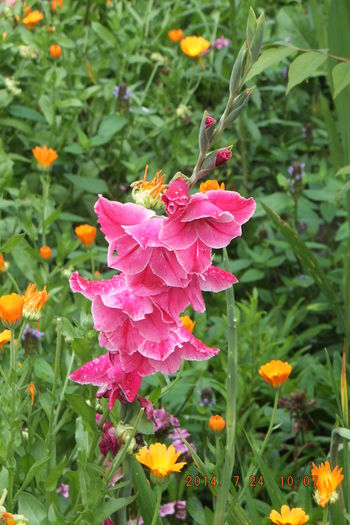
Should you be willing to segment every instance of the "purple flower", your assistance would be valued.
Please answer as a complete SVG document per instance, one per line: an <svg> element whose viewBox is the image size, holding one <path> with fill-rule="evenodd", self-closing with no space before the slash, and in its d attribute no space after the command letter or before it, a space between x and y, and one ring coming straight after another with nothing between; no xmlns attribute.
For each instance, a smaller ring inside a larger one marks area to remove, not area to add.
<svg viewBox="0 0 350 525"><path fill-rule="evenodd" d="M229 45L229 40L224 37L224 35L221 35L221 37L217 38L211 46L211 47L215 48L219 50Z"/></svg>
<svg viewBox="0 0 350 525"><path fill-rule="evenodd" d="M126 191L128 187L124 184L120 184L119 187L121 191Z"/></svg>
<svg viewBox="0 0 350 525"><path fill-rule="evenodd" d="M182 521L186 521L185 520L187 516L186 510L180 510L176 512L175 516L178 520Z"/></svg>
<svg viewBox="0 0 350 525"><path fill-rule="evenodd" d="M58 494L62 494L63 497L67 499L69 499L69 484L60 483L62 484L56 489L56 493Z"/></svg>
<svg viewBox="0 0 350 525"><path fill-rule="evenodd" d="M103 436L101 442L99 443L99 447L102 454L106 457L108 451L111 451L114 457L117 454L121 447L121 446L115 435L115 429L112 423L107 422L103 424L102 430Z"/></svg>
<svg viewBox="0 0 350 525"><path fill-rule="evenodd" d="M113 93L117 99L120 95L124 100L128 101L132 93L132 90L125 85L126 84L123 84L119 85L115 85Z"/></svg>
<svg viewBox="0 0 350 525"><path fill-rule="evenodd" d="M191 436L189 432L185 429L179 428L175 428L173 433L169 434L169 439L173 440L172 444L177 452L180 452L181 454L185 454L189 452L188 448L187 447L184 443L181 438L181 436L185 439L187 440ZM192 443L190 443L191 447L196 451L196 446Z"/></svg>
<svg viewBox="0 0 350 525"><path fill-rule="evenodd" d="M176 507L178 510L182 510L186 509L186 501L184 500L178 500L176 503Z"/></svg>
<svg viewBox="0 0 350 525"><path fill-rule="evenodd" d="M29 335L29 337L33 337L38 340L39 340L44 336L44 332L40 332L38 329L32 328L30 327L28 323L27 323L24 329L22 336L22 341L26 341L25 340Z"/></svg>
<svg viewBox="0 0 350 525"><path fill-rule="evenodd" d="M153 416L152 416L154 424L154 429L155 433L159 432L163 430L167 430L170 426L169 415L166 410L164 408L160 409L157 409L153 410Z"/></svg>
<svg viewBox="0 0 350 525"><path fill-rule="evenodd" d="M170 515L172 515L175 513L175 509L176 501L172 501L174 502L164 504L160 507L159 512L160 516L163 517Z"/></svg>

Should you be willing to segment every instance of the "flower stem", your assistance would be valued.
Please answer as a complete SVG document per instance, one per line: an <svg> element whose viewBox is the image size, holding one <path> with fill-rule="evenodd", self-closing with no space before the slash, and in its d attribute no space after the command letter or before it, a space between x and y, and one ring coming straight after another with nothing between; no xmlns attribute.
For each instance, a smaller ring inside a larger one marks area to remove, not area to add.
<svg viewBox="0 0 350 525"><path fill-rule="evenodd" d="M42 246L46 246L46 226L45 224L47 216L47 207L49 192L49 178L46 174L41 176L42 187L43 199L42 225Z"/></svg>
<svg viewBox="0 0 350 525"><path fill-rule="evenodd" d="M159 514L159 510L161 501L162 491L162 486L160 485L158 485L157 490L157 498L156 505L152 521L151 525L156 525Z"/></svg>
<svg viewBox="0 0 350 525"><path fill-rule="evenodd" d="M14 369L15 371L16 352L16 349L14 337L14 329L11 329L10 332L10 374Z"/></svg>
<svg viewBox="0 0 350 525"><path fill-rule="evenodd" d="M323 516L323 525L327 525L328 511L328 507L327 505L324 509Z"/></svg>
<svg viewBox="0 0 350 525"><path fill-rule="evenodd" d="M61 341L61 334L62 320L59 316L57 319L57 329L56 352L55 359L54 376L53 385L51 395L51 408L49 420L48 441L48 452L50 456L50 461L48 462L49 472L56 467L56 455L54 435L54 413L55 409L56 397L57 386L60 368Z"/></svg>
<svg viewBox="0 0 350 525"><path fill-rule="evenodd" d="M11 386L11 399L10 416L11 420L10 427L11 428L7 454L8 466L8 508L10 512L13 511L13 490L15 470L15 466L16 464L14 456L14 452L16 409L16 389L15 385L16 367L16 350L14 338L14 329L10 329L10 365L9 378Z"/></svg>
<svg viewBox="0 0 350 525"><path fill-rule="evenodd" d="M91 269L92 276L94 277L95 271L95 267L94 258L93 249L91 249L90 252Z"/></svg>
<svg viewBox="0 0 350 525"><path fill-rule="evenodd" d="M227 373L226 390L227 394L226 417L226 435L225 460L221 476L214 519L214 525L223 525L224 521L226 504L231 484L231 478L235 460L235 448L236 414L237 390L238 372L237 368L238 362L238 346L234 291L232 287L226 291L227 316L228 328L228 352ZM223 251L225 268L228 272L229 266L229 261L225 247Z"/></svg>

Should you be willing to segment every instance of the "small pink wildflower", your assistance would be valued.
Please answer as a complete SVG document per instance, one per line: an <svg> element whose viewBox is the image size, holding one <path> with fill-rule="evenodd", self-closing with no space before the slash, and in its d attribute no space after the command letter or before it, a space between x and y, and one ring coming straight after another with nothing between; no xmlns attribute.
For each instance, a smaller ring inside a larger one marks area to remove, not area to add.
<svg viewBox="0 0 350 525"><path fill-rule="evenodd" d="M212 48L215 48L219 50L229 45L229 40L224 37L224 35L221 35L221 37L217 38L211 45Z"/></svg>

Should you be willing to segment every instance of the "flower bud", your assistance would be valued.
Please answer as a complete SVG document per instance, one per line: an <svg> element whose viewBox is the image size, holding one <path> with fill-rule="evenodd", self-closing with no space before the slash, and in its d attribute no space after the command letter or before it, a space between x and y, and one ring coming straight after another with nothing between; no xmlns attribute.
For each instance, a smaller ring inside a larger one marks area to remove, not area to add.
<svg viewBox="0 0 350 525"><path fill-rule="evenodd" d="M247 44L250 48L254 37L256 30L256 17L253 9L250 6L248 17L246 31L246 38Z"/></svg>
<svg viewBox="0 0 350 525"><path fill-rule="evenodd" d="M264 13L262 13L259 17L256 24L256 31L254 36L250 47L252 60L253 63L257 61L262 45L263 41L264 31L264 24L265 20L264 17Z"/></svg>
<svg viewBox="0 0 350 525"><path fill-rule="evenodd" d="M231 98L235 96L239 91L241 86L243 73L246 61L247 54L248 50L245 42L238 54L233 67L230 79L229 89Z"/></svg>
<svg viewBox="0 0 350 525"><path fill-rule="evenodd" d="M207 129L214 125L216 122L216 120L210 116L208 115L205 120L205 128Z"/></svg>
<svg viewBox="0 0 350 525"><path fill-rule="evenodd" d="M226 116L224 124L225 128L235 120L236 120L246 106L250 97L254 90L255 86L251 88L248 88L242 93L234 99L231 108L231 112Z"/></svg>
<svg viewBox="0 0 350 525"><path fill-rule="evenodd" d="M219 150L217 153L215 161L215 167L217 167L227 162L232 156L232 152L228 149L222 149L224 150Z"/></svg>

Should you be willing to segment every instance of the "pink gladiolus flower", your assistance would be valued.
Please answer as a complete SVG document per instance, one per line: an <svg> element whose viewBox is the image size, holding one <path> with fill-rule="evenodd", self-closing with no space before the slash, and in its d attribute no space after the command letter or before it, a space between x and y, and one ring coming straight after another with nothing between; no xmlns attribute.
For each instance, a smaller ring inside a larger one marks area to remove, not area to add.
<svg viewBox="0 0 350 525"><path fill-rule="evenodd" d="M226 149L218 151L218 152L216 156L215 165L215 167L219 167L221 165L225 163L232 157L232 153L230 150Z"/></svg>
<svg viewBox="0 0 350 525"><path fill-rule="evenodd" d="M121 367L119 359L117 355L113 356L109 354L105 354L85 364L80 368L71 374L70 379L81 384L91 384L99 387L96 397L101 397L105 395L109 396L109 408L112 409L121 389L129 403L134 400L142 382L142 378L135 372L131 373L125 373Z"/></svg>
<svg viewBox="0 0 350 525"><path fill-rule="evenodd" d="M205 128L207 129L216 123L216 120L210 116L207 116L205 122Z"/></svg>
<svg viewBox="0 0 350 525"><path fill-rule="evenodd" d="M245 199L235 192L222 190L211 190L205 193L197 193L191 196L188 206L184 211L175 214L163 222L159 237L169 248L175 250L176 258L187 272L195 272L202 273L211 265L210 254L210 248L222 248L227 246L232 239L242 234L241 225L249 220L255 210L256 205L253 198Z"/></svg>
<svg viewBox="0 0 350 525"><path fill-rule="evenodd" d="M166 213L169 215L173 215L175 213L179 210L182 210L187 207L189 200L189 189L188 185L184 179L178 178L170 183L165 195L162 195L161 199L165 204Z"/></svg>
<svg viewBox="0 0 350 525"><path fill-rule="evenodd" d="M105 347L111 352L118 354L121 368L126 374L138 374L142 376L152 375L158 371L168 374L176 372L184 359L193 360L207 359L218 353L219 349L209 347L194 337L183 325L179 318L174 319L148 298L134 296L123 287L124 275L119 275L108 281L87 281L74 272L70 281L72 290L81 293L92 300L92 312L95 328L100 331L99 342L101 347ZM115 385L106 385L105 370L103 370L104 380L102 384L106 392L111 387L113 403L117 396L116 390L122 389L129 401L134 398L139 387L140 380L134 388L132 383L128 385L130 391L128 395L118 375ZM100 386L97 382L92 384ZM72 379L76 380L73 373Z"/></svg>

